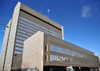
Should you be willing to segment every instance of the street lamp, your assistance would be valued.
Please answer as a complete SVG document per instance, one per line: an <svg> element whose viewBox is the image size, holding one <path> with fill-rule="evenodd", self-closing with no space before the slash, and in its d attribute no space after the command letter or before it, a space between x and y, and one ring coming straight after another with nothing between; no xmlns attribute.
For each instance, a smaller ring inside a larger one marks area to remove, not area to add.
<svg viewBox="0 0 100 71"><path fill-rule="evenodd" d="M0 23L0 25L7 26L5 27L9 28L7 25Z"/></svg>

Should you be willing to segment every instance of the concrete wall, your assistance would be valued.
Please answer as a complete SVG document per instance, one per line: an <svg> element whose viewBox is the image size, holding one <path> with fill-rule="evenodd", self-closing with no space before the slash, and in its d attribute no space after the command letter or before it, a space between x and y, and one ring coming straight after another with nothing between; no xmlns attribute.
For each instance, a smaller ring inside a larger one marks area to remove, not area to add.
<svg viewBox="0 0 100 71"><path fill-rule="evenodd" d="M52 36L50 36L50 41L61 45L65 47L68 47L74 50L75 52L75 50L86 53L92 55L94 55L94 53L90 51L76 45L63 40L56 38Z"/></svg>
<svg viewBox="0 0 100 71"><path fill-rule="evenodd" d="M22 60L22 69L27 68L32 68L39 67L39 71L43 71L43 57L44 53L43 55L44 50L43 52L44 48L43 50L44 44L44 33L39 31L40 32L38 32L32 36L30 37L26 40L24 42L23 57Z"/></svg>
<svg viewBox="0 0 100 71"><path fill-rule="evenodd" d="M38 17L48 22L49 22L54 25L61 29L62 29L61 25L57 23L45 16L32 9L27 6L23 4L21 4L21 9L22 9Z"/></svg>
<svg viewBox="0 0 100 71"><path fill-rule="evenodd" d="M20 16L21 16L44 27L46 27L48 29L52 30L52 31L56 32L62 35L62 36L61 35L62 39L64 39L64 35L63 35L63 27L59 24L48 18L48 17L46 17L43 15L39 13L36 11L30 8L23 4L21 4L21 8L23 10L26 11L26 12L24 12L22 11L20 12ZM32 15L36 16L37 18L33 17ZM50 23L51 25L48 25L47 23ZM43 21L39 20L42 19ZM26 12L28 12L28 14ZM55 27L57 27L56 29ZM58 27L59 29L57 29ZM61 30L58 30L61 29ZM41 18L39 19L39 18ZM44 21L46 21L44 22ZM48 22L46 23L46 22ZM51 26L51 25L53 25ZM54 27L54 26L56 26ZM37 19L38 18L38 19Z"/></svg>
<svg viewBox="0 0 100 71"><path fill-rule="evenodd" d="M11 70L12 58L14 50L15 40L16 36L16 32L18 23L19 13L21 3L19 1L16 7L15 7L13 16L12 20L12 24L10 34L8 46L6 59L5 66L4 70L6 71L10 71Z"/></svg>
<svg viewBox="0 0 100 71"><path fill-rule="evenodd" d="M62 31L61 31L54 27L50 25L49 25L46 23L30 15L26 13L21 11L20 14L20 16L25 18L29 20L42 26L53 31L62 35ZM46 31L48 31L47 29ZM61 27L61 29L62 29L62 28Z"/></svg>
<svg viewBox="0 0 100 71"><path fill-rule="evenodd" d="M78 66L85 67L98 67L99 65L99 61L98 57L94 55L94 53L90 51L75 45L65 41L57 38L50 35L45 37L49 40L46 40L49 47L50 45L50 44L55 46L63 48L71 51L80 53L85 55L85 57L79 57L71 55L61 53L54 51L50 51L50 46L48 52L46 52L44 53L49 55L50 58L50 54L53 55L58 56L62 56L63 58L62 59L58 61L59 60L50 61L49 59L48 63L43 64L46 66L50 65L53 66L66 66L70 65L78 67Z"/></svg>
<svg viewBox="0 0 100 71"><path fill-rule="evenodd" d="M16 70L21 69L22 61L22 54L17 54L17 55L13 57L13 61L12 70Z"/></svg>
<svg viewBox="0 0 100 71"><path fill-rule="evenodd" d="M5 59L6 50L8 45L9 40L7 39L9 39L10 31L12 20L10 20L7 26L10 28L8 28L6 27L4 39L2 47L1 55L0 60L0 71L4 68L3 67Z"/></svg>

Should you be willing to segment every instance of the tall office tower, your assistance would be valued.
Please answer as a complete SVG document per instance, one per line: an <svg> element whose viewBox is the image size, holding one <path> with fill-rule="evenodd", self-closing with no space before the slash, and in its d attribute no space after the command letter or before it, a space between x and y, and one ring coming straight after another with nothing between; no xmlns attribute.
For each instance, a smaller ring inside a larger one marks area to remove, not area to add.
<svg viewBox="0 0 100 71"><path fill-rule="evenodd" d="M6 28L4 39L2 50L1 55L0 66L1 70L2 68L5 69L11 69L13 55L14 57L17 54L22 54L23 52L23 44L24 40L25 40L31 36L38 31L41 31L48 35L51 35L61 39L63 39L63 26L62 26L48 18L39 13L32 9L24 5L19 2L18 3L15 8L14 11L13 16L9 23L8 24L9 28Z"/></svg>

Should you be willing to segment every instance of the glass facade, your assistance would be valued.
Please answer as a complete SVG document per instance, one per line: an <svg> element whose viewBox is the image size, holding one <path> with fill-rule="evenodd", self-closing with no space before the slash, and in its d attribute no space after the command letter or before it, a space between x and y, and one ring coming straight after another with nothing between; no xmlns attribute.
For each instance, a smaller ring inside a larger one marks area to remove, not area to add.
<svg viewBox="0 0 100 71"><path fill-rule="evenodd" d="M89 60L89 61L85 59L80 58L82 59L76 58L74 57L73 59L73 57L61 56L51 54L50 57L50 62L56 63L60 63L67 64L65 63L69 64L67 63L72 64L80 64L87 65L96 64L98 62L96 61L95 61L91 60L93 61Z"/></svg>
<svg viewBox="0 0 100 71"><path fill-rule="evenodd" d="M96 57L93 56L88 54L81 53L67 49L67 48L57 46L53 44L50 44L50 62L53 63L58 63L69 64L67 63L72 64L80 64L87 65L96 64L99 62L95 60L97 60Z"/></svg>
<svg viewBox="0 0 100 71"><path fill-rule="evenodd" d="M77 52L73 51L60 47L52 45L50 45L50 51L59 53L67 55L69 55L77 57L85 58L85 55Z"/></svg>

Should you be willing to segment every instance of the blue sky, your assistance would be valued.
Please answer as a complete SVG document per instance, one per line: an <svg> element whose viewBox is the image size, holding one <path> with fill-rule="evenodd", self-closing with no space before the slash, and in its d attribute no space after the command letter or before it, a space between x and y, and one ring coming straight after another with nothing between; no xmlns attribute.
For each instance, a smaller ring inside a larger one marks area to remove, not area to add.
<svg viewBox="0 0 100 71"><path fill-rule="evenodd" d="M100 0L0 0L0 23L2 23L6 25L7 25L7 24L12 17L14 8L16 5L18 1L19 1L24 4L46 16L51 19L60 24L64 27L64 40L72 43L86 49L91 51L97 54L98 55L100 55ZM5 29L5 26L0 25L0 54L1 56L1 52L3 41Z"/></svg>

